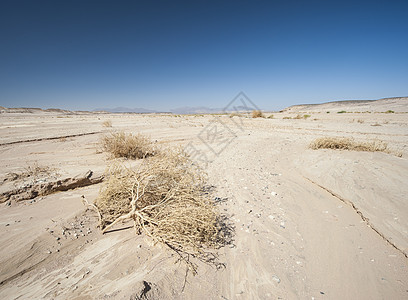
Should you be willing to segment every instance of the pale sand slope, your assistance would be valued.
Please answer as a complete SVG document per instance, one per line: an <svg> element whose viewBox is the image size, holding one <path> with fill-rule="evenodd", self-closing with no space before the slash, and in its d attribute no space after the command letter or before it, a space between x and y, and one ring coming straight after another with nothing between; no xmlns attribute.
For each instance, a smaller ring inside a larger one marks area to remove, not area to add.
<svg viewBox="0 0 408 300"><path fill-rule="evenodd" d="M295 114L275 114L275 119L243 119L243 130L236 127L237 117L231 119L225 116L220 119L238 136L216 158L197 136L213 120L213 116L195 117L191 116L181 117L149 115L88 115L46 118L32 114L0 114L0 144L33 139L107 131L102 125L103 120L112 119L113 129L145 133L164 145L186 144L190 141L214 160L207 167L210 183L216 186L215 196L228 199L220 205L220 210L228 215L235 226L234 244L218 250L219 257L226 267L219 269L199 262L198 275L194 277L189 273L184 287L186 270L183 264L174 264L177 258L173 253L158 245L152 246L147 237L135 236L132 229L113 232L102 236L96 227L98 217L91 211L85 212L81 196L93 202L101 184L37 198L35 202L25 201L0 208L0 298L5 299L30 299L37 298L60 299L126 299L140 295L146 280L152 288L145 294L152 299L296 299L402 299L408 296L408 249L408 205L406 198L408 191L408 114L329 114L315 113L307 120L283 120L282 117ZM11 172L18 172L33 162L58 168L61 177L72 176L89 170L102 173L108 163L105 154L97 152L98 133L65 139L24 142L0 146L0 178ZM402 153L402 159L390 154L308 149L308 145L314 138L322 136L349 136L364 140L380 139L388 142L390 147ZM3 190L19 184L10 182L0 186Z"/></svg>

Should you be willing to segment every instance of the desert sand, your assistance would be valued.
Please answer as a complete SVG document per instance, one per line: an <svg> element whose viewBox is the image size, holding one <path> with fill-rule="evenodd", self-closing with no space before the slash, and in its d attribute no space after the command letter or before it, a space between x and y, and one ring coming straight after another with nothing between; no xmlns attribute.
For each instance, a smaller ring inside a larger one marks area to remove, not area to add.
<svg viewBox="0 0 408 300"><path fill-rule="evenodd" d="M319 106L296 106L279 113L264 113L266 117L273 114L273 118L253 118L224 115L120 114L74 113L63 111L4 111L0 115L0 192L2 196L0 211L0 299L348 299L408 299L408 99L400 98L376 103L362 104L338 103ZM103 235L98 228L98 215L82 203L84 198L91 203L97 198L101 184L99 179L110 162L108 155L100 150L98 142L102 135L112 130L146 134L160 145L187 146L208 157L203 165L220 211L233 228L231 244L217 250L219 267L198 261L198 274L193 276L173 252L159 244L154 245L149 237L135 234L128 223ZM363 141L384 140L392 151L388 153L320 149L313 150L308 147L315 138L324 137L349 137ZM20 190L21 195L33 183L46 185L59 180L73 182L66 190L43 196L27 195L28 199L19 201L19 195L11 195L10 191ZM17 178L13 174L22 174L34 166L48 168L46 172L35 177ZM90 180L84 186L76 185L75 176L84 176ZM112 121L112 127L103 126L106 120ZM215 141L209 134L216 132ZM389 109L396 113L384 113Z"/></svg>

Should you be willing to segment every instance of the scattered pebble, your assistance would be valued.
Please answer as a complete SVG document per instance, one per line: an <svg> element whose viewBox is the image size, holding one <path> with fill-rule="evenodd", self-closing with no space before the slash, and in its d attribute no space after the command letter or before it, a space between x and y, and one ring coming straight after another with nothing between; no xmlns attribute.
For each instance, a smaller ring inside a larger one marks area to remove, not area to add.
<svg viewBox="0 0 408 300"><path fill-rule="evenodd" d="M281 281L279 277L275 275L273 275L272 278L275 282L280 283Z"/></svg>
<svg viewBox="0 0 408 300"><path fill-rule="evenodd" d="M285 223L283 221L280 223L280 227L285 228Z"/></svg>
<svg viewBox="0 0 408 300"><path fill-rule="evenodd" d="M272 197L273 196L277 196L278 194L275 192L271 192Z"/></svg>

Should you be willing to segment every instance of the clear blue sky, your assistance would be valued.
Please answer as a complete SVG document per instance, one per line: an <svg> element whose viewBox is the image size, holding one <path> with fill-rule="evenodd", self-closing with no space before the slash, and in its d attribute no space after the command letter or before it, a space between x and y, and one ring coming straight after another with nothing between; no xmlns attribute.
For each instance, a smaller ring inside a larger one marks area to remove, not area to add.
<svg viewBox="0 0 408 300"><path fill-rule="evenodd" d="M300 103L318 103L332 100L367 99L408 95L408 1L158 1L18 1L3 1L0 6L0 105L8 107L53 107L77 110L88 110L100 107L140 107L162 111L182 106L224 107L239 91L244 91L261 109L273 110Z"/></svg>

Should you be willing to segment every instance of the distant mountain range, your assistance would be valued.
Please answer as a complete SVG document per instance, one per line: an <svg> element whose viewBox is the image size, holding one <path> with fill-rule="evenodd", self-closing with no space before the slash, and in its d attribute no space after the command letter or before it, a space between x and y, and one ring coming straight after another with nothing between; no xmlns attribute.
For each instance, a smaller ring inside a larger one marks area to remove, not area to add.
<svg viewBox="0 0 408 300"><path fill-rule="evenodd" d="M181 107L173 109L166 111L160 111L152 110L141 108L129 108L125 107L107 108L98 108L93 110L94 112L98 112L102 111L112 113L162 113L185 114L197 114L220 113L224 111L223 108L211 108L203 106L192 107L186 106L185 107ZM239 111L241 112L254 110L244 106L238 106L231 109L229 109L228 112Z"/></svg>
<svg viewBox="0 0 408 300"><path fill-rule="evenodd" d="M117 107L115 108L98 108L93 110L94 112L101 111L113 113L157 113L158 111L141 108L133 108L121 107Z"/></svg>
<svg viewBox="0 0 408 300"><path fill-rule="evenodd" d="M341 108L343 110L352 112L354 111L363 112L367 111L380 112L391 110L398 112L408 112L408 97L394 97L392 98L385 98L377 100L353 100L335 101L319 104L312 104L294 105L284 109L283 112L320 111L337 111ZM189 107L189 106L172 109L168 111L159 111L142 108L129 108L125 107L107 108L98 108L91 111L73 111L51 108L47 109L35 108L8 108L0 106L0 113L55 113L70 114L105 113L162 113L185 114L203 114L229 112L247 112L257 108L249 107L242 105L237 107L232 106L226 111L222 108L210 108L203 106Z"/></svg>

